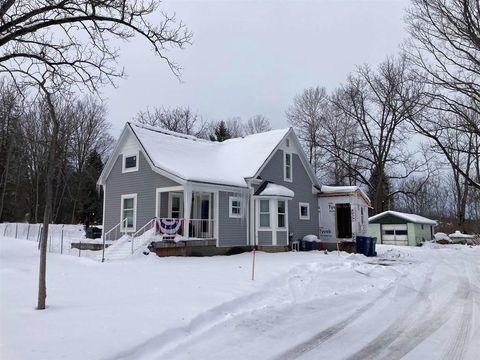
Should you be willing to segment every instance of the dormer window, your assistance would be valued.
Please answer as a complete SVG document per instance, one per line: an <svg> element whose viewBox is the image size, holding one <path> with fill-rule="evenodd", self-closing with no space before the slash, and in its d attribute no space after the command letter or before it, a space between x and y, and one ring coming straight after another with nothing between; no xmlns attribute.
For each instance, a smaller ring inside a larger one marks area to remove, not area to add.
<svg viewBox="0 0 480 360"><path fill-rule="evenodd" d="M292 182L292 154L290 153L285 153L284 156L284 181Z"/></svg>
<svg viewBox="0 0 480 360"><path fill-rule="evenodd" d="M138 153L134 153L134 154L123 154L122 172L124 173L129 172L138 171Z"/></svg>
<svg viewBox="0 0 480 360"><path fill-rule="evenodd" d="M125 158L125 168L128 169L135 168L136 166L137 161L137 157L134 155Z"/></svg>

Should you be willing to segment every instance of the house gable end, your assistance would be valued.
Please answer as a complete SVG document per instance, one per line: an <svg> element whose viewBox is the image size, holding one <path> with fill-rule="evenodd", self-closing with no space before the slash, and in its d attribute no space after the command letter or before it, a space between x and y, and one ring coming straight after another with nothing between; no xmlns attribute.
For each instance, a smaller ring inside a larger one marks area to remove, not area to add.
<svg viewBox="0 0 480 360"><path fill-rule="evenodd" d="M119 156L124 155L129 155L142 153L151 169L151 170L176 182L181 184L186 181L155 166L151 160L149 155L131 128L129 123L127 123L115 145L114 149L105 166L97 182L98 185L105 185L106 180L109 176Z"/></svg>
<svg viewBox="0 0 480 360"><path fill-rule="evenodd" d="M311 181L313 186L319 188L320 185L304 153L300 143L295 133L291 127L290 129L276 146L252 179L256 179L268 165L279 150L284 154L287 153L296 154L301 162L305 170ZM292 182L295 182L295 172L292 175ZM282 166L282 172L285 170ZM283 162L285 160L282 158Z"/></svg>

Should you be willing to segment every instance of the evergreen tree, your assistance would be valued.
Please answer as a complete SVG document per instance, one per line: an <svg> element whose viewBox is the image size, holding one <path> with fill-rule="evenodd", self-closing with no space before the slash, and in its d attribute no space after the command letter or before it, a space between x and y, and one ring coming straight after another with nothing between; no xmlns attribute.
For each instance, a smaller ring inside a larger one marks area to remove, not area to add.
<svg viewBox="0 0 480 360"><path fill-rule="evenodd" d="M214 133L214 135L210 135L210 140L215 141L222 142L228 139L229 139L233 138L225 123L225 121L221 120L215 128Z"/></svg>
<svg viewBox="0 0 480 360"><path fill-rule="evenodd" d="M103 163L101 157L96 150L93 150L88 157L85 169L85 177L80 196L81 202L79 209L80 220L84 220L88 217L91 222L100 223L102 222L103 209L102 194L97 191L96 182L100 175L103 169Z"/></svg>

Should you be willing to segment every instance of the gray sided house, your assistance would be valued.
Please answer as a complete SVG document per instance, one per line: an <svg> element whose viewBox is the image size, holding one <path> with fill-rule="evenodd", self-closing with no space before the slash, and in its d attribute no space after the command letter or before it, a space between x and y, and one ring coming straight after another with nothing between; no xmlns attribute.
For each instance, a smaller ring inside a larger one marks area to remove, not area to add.
<svg viewBox="0 0 480 360"><path fill-rule="evenodd" d="M104 233L119 238L122 233L139 234L155 219L158 224L157 231L181 241L202 241L220 248L239 247L258 245L268 247L288 245L290 239L297 240L308 234L318 234L319 223L317 206L318 182L292 129L284 129L228 140L221 143L208 141L158 128L131 123L127 123L98 181L104 190Z"/></svg>
<svg viewBox="0 0 480 360"><path fill-rule="evenodd" d="M415 214L411 214L393 211L386 211L369 218L369 222L368 229L371 236L377 237L377 243L391 245L415 246L425 241L433 240L434 228L437 224L436 220L432 220Z"/></svg>

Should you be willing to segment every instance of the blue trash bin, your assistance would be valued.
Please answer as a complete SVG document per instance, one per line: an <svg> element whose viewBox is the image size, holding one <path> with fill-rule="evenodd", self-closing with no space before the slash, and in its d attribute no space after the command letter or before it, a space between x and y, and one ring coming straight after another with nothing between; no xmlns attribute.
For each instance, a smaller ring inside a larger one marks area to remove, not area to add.
<svg viewBox="0 0 480 360"><path fill-rule="evenodd" d="M316 241L303 240L304 244L304 247L305 251L309 251L316 250Z"/></svg>
<svg viewBox="0 0 480 360"><path fill-rule="evenodd" d="M370 256L369 255L371 243L371 238L363 236L357 236L356 239L356 253L358 253L362 254L366 256Z"/></svg>
<svg viewBox="0 0 480 360"><path fill-rule="evenodd" d="M376 247L376 243L377 239L376 237L372 237L370 238L369 255L366 256L370 256L372 257L377 256Z"/></svg>

